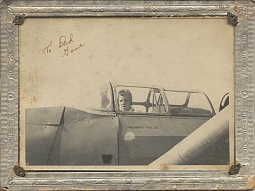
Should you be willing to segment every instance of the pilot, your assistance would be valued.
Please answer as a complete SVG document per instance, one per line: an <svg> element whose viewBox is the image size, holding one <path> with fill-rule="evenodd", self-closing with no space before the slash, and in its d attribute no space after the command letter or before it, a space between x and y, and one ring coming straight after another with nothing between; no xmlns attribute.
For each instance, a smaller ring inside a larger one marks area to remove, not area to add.
<svg viewBox="0 0 255 191"><path fill-rule="evenodd" d="M118 101L119 109L122 111L130 112L134 112L135 111L134 108L131 107L132 103L132 92L131 94L130 90L126 89L122 90L121 89L118 93Z"/></svg>

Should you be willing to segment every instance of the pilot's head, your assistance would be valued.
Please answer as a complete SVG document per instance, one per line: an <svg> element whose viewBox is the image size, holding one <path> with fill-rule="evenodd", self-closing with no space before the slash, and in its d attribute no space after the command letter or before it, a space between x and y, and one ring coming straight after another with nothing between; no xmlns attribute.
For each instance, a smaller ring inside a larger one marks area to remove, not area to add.
<svg viewBox="0 0 255 191"><path fill-rule="evenodd" d="M119 109L122 111L127 111L131 108L132 100L132 92L131 94L130 90L126 89L124 90L122 90L118 92L118 101Z"/></svg>

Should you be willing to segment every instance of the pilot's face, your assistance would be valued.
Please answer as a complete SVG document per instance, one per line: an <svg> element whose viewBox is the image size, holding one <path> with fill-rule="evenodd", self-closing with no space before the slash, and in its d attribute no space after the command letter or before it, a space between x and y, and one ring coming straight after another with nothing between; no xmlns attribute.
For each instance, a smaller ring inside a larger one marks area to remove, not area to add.
<svg viewBox="0 0 255 191"><path fill-rule="evenodd" d="M128 111L130 109L131 105L128 95L119 95L118 101L119 107L120 110L123 111Z"/></svg>

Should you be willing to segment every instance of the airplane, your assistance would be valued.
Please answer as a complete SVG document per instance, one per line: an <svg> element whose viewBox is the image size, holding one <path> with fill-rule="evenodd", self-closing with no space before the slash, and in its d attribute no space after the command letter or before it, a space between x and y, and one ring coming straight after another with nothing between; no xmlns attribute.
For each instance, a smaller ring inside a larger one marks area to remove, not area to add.
<svg viewBox="0 0 255 191"><path fill-rule="evenodd" d="M167 164L204 165L223 165L229 163L229 127L226 111L228 103L228 97L221 100L220 112L216 114L213 106L208 96L203 92L199 90L181 90L165 89L159 86L152 85L144 86L137 85L115 84L108 82L101 86L92 101L97 107L83 110L65 106L34 108L26 108L25 113L25 159L27 165L80 165L89 166L106 165L110 166L121 165L150 165L154 166L163 162ZM121 104L126 101L126 106Z"/></svg>

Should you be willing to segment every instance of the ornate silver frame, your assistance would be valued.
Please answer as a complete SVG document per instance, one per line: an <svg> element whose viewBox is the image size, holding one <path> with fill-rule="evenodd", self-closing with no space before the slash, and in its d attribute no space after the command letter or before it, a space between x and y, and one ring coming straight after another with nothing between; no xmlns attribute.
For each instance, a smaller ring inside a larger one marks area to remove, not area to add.
<svg viewBox="0 0 255 191"><path fill-rule="evenodd" d="M175 1L171 2L167 1L31 1L27 0L17 1L5 0L0 4L1 26L1 156L1 190L42 190L46 189L59 190L93 189L104 190L138 190L142 189L149 190L174 189L182 190L187 189L224 189L228 190L241 189L252 189L254 185L254 70L254 43L255 35L254 31L255 13L255 2L251 0L229 1ZM235 25L235 135L235 164L229 172L218 170L188 170L150 171L123 171L109 172L63 171L60 173L53 171L31 171L25 172L19 165L19 45L18 41L19 35L19 25L23 23L25 18L34 17L135 17L183 17L206 16L227 16L229 22Z"/></svg>

